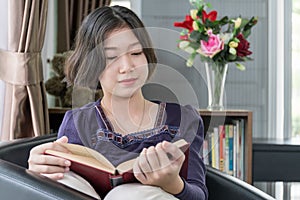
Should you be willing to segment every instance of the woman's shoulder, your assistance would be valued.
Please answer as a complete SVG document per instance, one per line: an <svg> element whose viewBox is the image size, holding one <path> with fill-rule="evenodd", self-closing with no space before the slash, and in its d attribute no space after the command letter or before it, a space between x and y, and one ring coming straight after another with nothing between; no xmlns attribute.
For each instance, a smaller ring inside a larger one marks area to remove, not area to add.
<svg viewBox="0 0 300 200"><path fill-rule="evenodd" d="M79 141L86 146L91 146L91 140L92 136L96 133L99 128L97 119L96 115L96 111L95 107L97 106L99 102L97 100L96 102L92 102L78 108L75 108L66 112L65 116L60 128L60 134L62 134L66 135L70 137L74 137L76 140L76 144Z"/></svg>
<svg viewBox="0 0 300 200"><path fill-rule="evenodd" d="M191 122L196 123L198 122L198 124L202 122L202 120L199 113L196 108L191 105L183 105L176 103L166 103L166 107L165 109L167 117L166 119L166 123L171 125L180 126L187 124L190 124Z"/></svg>
<svg viewBox="0 0 300 200"><path fill-rule="evenodd" d="M189 104L183 105L176 103L174 103L166 102L166 112L169 113L177 115L185 115L200 116L198 110L193 106Z"/></svg>
<svg viewBox="0 0 300 200"><path fill-rule="evenodd" d="M65 115L69 117L77 114L85 113L94 112L95 110L95 105L96 107L99 103L99 99L98 101L88 103L80 107L75 108L71 108L73 109L67 111Z"/></svg>

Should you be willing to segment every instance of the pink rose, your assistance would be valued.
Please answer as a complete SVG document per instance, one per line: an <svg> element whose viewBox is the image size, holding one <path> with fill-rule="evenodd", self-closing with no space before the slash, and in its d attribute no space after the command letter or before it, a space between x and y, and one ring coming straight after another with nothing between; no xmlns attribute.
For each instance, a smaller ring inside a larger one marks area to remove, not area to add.
<svg viewBox="0 0 300 200"><path fill-rule="evenodd" d="M199 53L207 57L209 57L211 58L219 52L224 49L224 43L222 39L217 35L213 34L212 30L209 30L207 31L209 38L207 42L203 40L200 41L201 46L200 49L197 50Z"/></svg>

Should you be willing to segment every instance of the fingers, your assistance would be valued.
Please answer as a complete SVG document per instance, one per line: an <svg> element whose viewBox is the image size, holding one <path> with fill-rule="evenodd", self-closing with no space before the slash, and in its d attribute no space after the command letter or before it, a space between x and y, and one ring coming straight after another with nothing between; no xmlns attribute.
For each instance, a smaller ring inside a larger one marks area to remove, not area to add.
<svg viewBox="0 0 300 200"><path fill-rule="evenodd" d="M154 146L147 148L149 149L144 148L134 165L134 173L136 178L141 182L145 184L146 183L147 183L153 179L153 175L154 177L156 171L160 169L160 165L159 160L156 153Z"/></svg>
<svg viewBox="0 0 300 200"><path fill-rule="evenodd" d="M139 159L139 163L138 161L139 166L143 173L147 173L152 171L151 168L150 164L149 163L147 158L148 158L147 154L147 150L145 147L142 152L140 154Z"/></svg>
<svg viewBox="0 0 300 200"><path fill-rule="evenodd" d="M39 145L31 149L28 161L28 165L29 165L28 169L35 172L45 175L46 175L50 178L57 179L62 178L64 172L69 171L69 167L71 166L71 162L68 160L61 158L45 154L45 151L49 149L64 152L69 153L69 151L61 145L59 144L68 142L68 138L67 137L63 137L53 142L51 142Z"/></svg>
<svg viewBox="0 0 300 200"><path fill-rule="evenodd" d="M183 152L174 144L166 141L163 141L161 146L163 150L168 156L170 160L175 161L179 161L184 160L185 156Z"/></svg>
<svg viewBox="0 0 300 200"><path fill-rule="evenodd" d="M55 173L51 174L40 174L54 180L59 180L63 178L64 177L64 173Z"/></svg>
<svg viewBox="0 0 300 200"><path fill-rule="evenodd" d="M65 172L66 168L68 168L71 166L71 162L68 160L54 156L41 154L42 155L34 155L30 156L28 160L29 166L29 170L37 171L40 173L48 173L61 172Z"/></svg>
<svg viewBox="0 0 300 200"><path fill-rule="evenodd" d="M146 183L147 179L145 175L141 169L139 165L139 156L138 158L134 164L133 167L133 171L134 175L138 181L140 181L142 183Z"/></svg>
<svg viewBox="0 0 300 200"><path fill-rule="evenodd" d="M173 163L179 161L180 164L184 159L184 155L182 151L175 145L169 142L165 141L161 143L159 143L154 147L152 146L147 149L143 149L138 159L138 166L142 172L146 175L150 172L154 172L163 168L167 167Z"/></svg>
<svg viewBox="0 0 300 200"><path fill-rule="evenodd" d="M150 147L147 149L143 149L136 161L134 165L133 170L135 176L141 183L146 184L152 185L163 186L170 184L176 177L178 177L181 166L184 160L184 155L180 149L175 145L171 143L167 142L158 143L155 147Z"/></svg>
<svg viewBox="0 0 300 200"><path fill-rule="evenodd" d="M146 160L150 168L149 172L150 171L155 171L159 169L161 165L155 149L153 146L152 146L147 149L146 148L145 154Z"/></svg>
<svg viewBox="0 0 300 200"><path fill-rule="evenodd" d="M162 147L162 143L158 143L155 147L155 151L157 152L157 156L159 160L160 166L160 168L164 168L168 166L169 164L170 166L170 160L167 154Z"/></svg>
<svg viewBox="0 0 300 200"><path fill-rule="evenodd" d="M56 140L56 142L67 143L68 143L68 138L65 136L62 137Z"/></svg>

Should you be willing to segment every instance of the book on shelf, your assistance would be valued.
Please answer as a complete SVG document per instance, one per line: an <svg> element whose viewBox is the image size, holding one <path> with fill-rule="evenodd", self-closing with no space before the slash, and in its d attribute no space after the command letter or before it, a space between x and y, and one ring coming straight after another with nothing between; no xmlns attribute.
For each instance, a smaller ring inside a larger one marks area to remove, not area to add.
<svg viewBox="0 0 300 200"><path fill-rule="evenodd" d="M214 151L215 157L215 168L218 169L219 169L220 165L219 164L220 157L219 153L220 149L219 151L220 146L219 141L220 143L219 138L219 132L218 127L214 127L213 130L214 145L215 153Z"/></svg>
<svg viewBox="0 0 300 200"><path fill-rule="evenodd" d="M117 166L115 166L103 155L95 150L85 146L75 144L65 143L61 143L64 147L70 151L70 153L66 153L58 151L52 150L46 150L46 154L64 158L70 160L72 164L71 165L70 170L87 181L100 196L103 197L114 187L121 184L133 182L137 182L134 176L133 171L133 165L136 159L136 158L126 161L122 163ZM187 174L188 161L189 144L183 139L178 140L173 143L180 148L185 154L185 160L181 169L180 174L182 177L186 178ZM67 186L72 187L72 183L66 183ZM91 196L96 196L89 193L87 194Z"/></svg>
<svg viewBox="0 0 300 200"><path fill-rule="evenodd" d="M229 126L227 123L225 126L225 172L228 173L229 173Z"/></svg>
<svg viewBox="0 0 300 200"><path fill-rule="evenodd" d="M245 168L243 162L244 164L245 156L245 148L244 150L245 142L245 121L244 119L240 119L239 122L239 132L240 138L239 136L240 150L240 173L239 171L240 176L238 176L242 179L246 178L245 177Z"/></svg>
<svg viewBox="0 0 300 200"><path fill-rule="evenodd" d="M206 135L203 146L203 151L202 149L205 164L210 165L215 168L221 171L239 178L245 181L244 172L244 155L245 151L244 134L245 123L244 119L230 119L232 120L227 120L225 124L217 125L209 130Z"/></svg>
<svg viewBox="0 0 300 200"><path fill-rule="evenodd" d="M205 166L206 165L209 165L209 153L208 140L204 140L203 143L202 153L202 157L204 161Z"/></svg>
<svg viewBox="0 0 300 200"><path fill-rule="evenodd" d="M234 132L233 134L233 129L234 129L232 124L228 124L227 127L228 125L228 132L229 130L228 137L229 137L228 140L228 165L229 163L228 169L228 173L231 175L235 175L233 174L234 162L234 145L233 147L234 141L233 136Z"/></svg>
<svg viewBox="0 0 300 200"><path fill-rule="evenodd" d="M219 131L219 157L220 155L219 163L219 167L220 171L224 171L224 167L225 163L224 164L225 150L225 126L223 125L219 125L218 129Z"/></svg>

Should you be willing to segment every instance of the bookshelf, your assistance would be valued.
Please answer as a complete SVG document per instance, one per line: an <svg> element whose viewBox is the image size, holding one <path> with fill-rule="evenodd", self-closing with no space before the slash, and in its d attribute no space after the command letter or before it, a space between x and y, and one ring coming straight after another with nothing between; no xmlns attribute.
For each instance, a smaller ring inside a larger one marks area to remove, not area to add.
<svg viewBox="0 0 300 200"><path fill-rule="evenodd" d="M243 131L241 131L243 141L242 145L240 145L243 151L241 151L243 155L242 160L243 160L240 166L243 171L242 173L242 177L238 177L248 183L252 184L252 112L247 110L234 110L216 111L202 110L198 110L203 120L206 137L206 140L212 132L214 128L219 127L219 125L230 124L234 124L238 121L243 123ZM216 161L219 162L219 160Z"/></svg>

